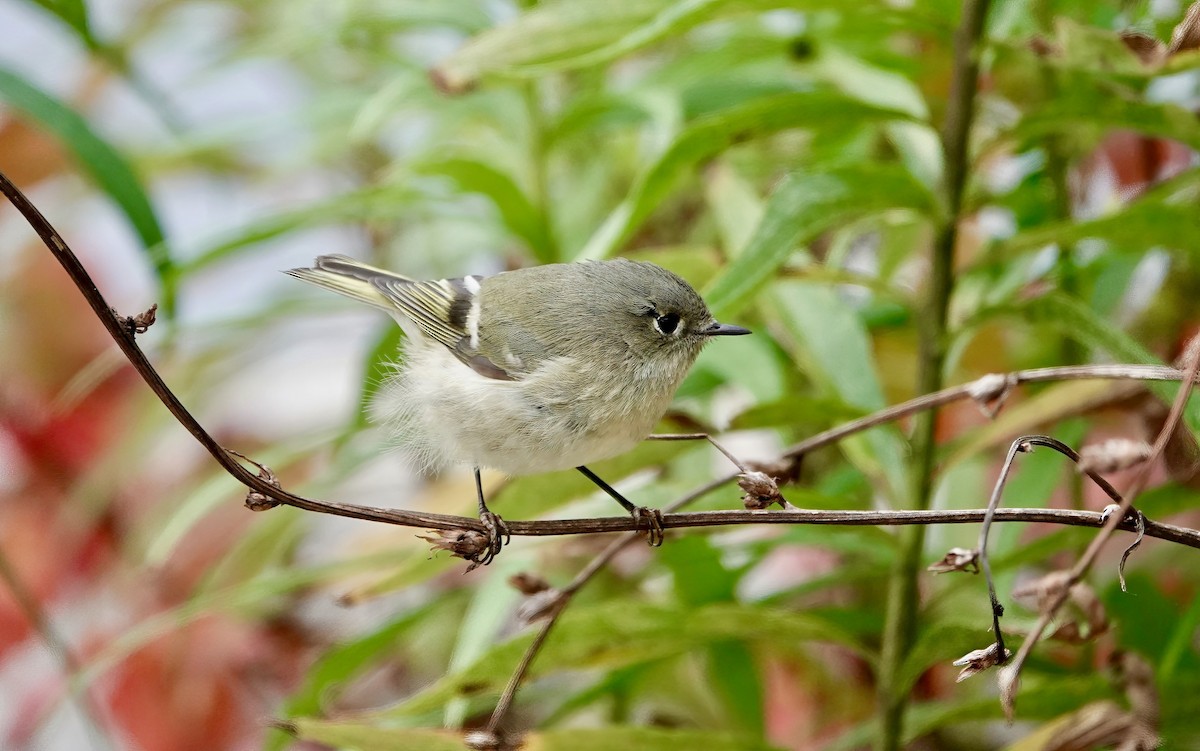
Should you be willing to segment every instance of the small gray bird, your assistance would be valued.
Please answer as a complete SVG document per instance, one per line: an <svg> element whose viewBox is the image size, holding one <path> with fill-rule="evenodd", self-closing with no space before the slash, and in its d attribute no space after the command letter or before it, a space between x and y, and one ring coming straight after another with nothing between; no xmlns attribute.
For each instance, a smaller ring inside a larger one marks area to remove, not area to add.
<svg viewBox="0 0 1200 751"><path fill-rule="evenodd" d="M394 428L399 441L427 470L458 462L474 466L480 517L489 531L489 546L473 563L486 565L499 552L505 525L485 504L479 472L482 466L519 476L576 467L638 519L646 519L652 545L662 544L661 511L635 506L584 466L626 452L651 433L703 346L714 336L749 334L747 329L716 322L701 297L685 280L654 264L623 259L547 265L479 277L418 281L338 255L317 257L314 268L290 269L289 275L382 309L396 319L407 337L403 359L373 408L375 418Z"/></svg>

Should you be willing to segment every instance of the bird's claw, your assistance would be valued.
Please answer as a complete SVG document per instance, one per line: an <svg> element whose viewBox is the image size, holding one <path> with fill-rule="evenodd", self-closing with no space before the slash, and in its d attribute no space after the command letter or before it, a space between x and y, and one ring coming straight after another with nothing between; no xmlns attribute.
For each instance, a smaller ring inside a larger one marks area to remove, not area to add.
<svg viewBox="0 0 1200 751"><path fill-rule="evenodd" d="M653 547L660 547L665 539L665 532L663 524L663 515L661 510L655 508L641 507L636 507L631 513L632 518L637 522L645 521L648 535L648 546Z"/></svg>
<svg viewBox="0 0 1200 751"><path fill-rule="evenodd" d="M501 517L489 511L480 512L479 519L484 524L487 543L483 550L472 559L468 572L479 566L485 566L491 563L501 551L504 545L511 541L511 535L507 525Z"/></svg>

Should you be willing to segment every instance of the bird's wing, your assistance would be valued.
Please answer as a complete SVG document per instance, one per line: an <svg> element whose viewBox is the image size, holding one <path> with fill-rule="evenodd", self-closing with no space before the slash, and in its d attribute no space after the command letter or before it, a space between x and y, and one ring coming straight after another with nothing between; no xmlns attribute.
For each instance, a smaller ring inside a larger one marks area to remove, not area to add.
<svg viewBox="0 0 1200 751"><path fill-rule="evenodd" d="M513 380L515 376L479 351L479 294L482 277L472 276L438 280L418 281L338 255L326 255L316 259L315 267L310 269L294 269L288 272L292 276L372 305L392 313L398 312L417 326L426 337L445 346L466 364L484 376L501 380Z"/></svg>

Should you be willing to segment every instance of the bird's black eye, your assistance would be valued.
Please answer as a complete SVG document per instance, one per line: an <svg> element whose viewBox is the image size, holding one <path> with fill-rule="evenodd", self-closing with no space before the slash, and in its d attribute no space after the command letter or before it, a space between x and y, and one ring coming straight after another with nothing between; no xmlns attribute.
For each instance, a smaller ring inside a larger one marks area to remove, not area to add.
<svg viewBox="0 0 1200 751"><path fill-rule="evenodd" d="M655 327L661 334L669 335L675 332L680 322L680 317L674 313L666 313L656 317L655 322Z"/></svg>

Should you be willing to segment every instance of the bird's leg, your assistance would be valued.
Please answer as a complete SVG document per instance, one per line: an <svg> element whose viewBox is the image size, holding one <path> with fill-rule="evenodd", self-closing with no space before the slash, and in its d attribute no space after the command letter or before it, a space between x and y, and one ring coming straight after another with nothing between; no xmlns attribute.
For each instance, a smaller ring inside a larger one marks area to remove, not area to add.
<svg viewBox="0 0 1200 751"><path fill-rule="evenodd" d="M585 466L580 466L575 468L621 505L631 516L636 521L646 520L648 535L648 542L651 547L658 547L663 543L664 533L662 512L658 509L636 506Z"/></svg>
<svg viewBox="0 0 1200 751"><path fill-rule="evenodd" d="M487 548L472 561L474 565L487 565L498 555L504 544L510 541L510 533L503 519L489 510L485 502L480 469L477 465L474 469L474 474L477 493L479 517L485 526L488 539Z"/></svg>

